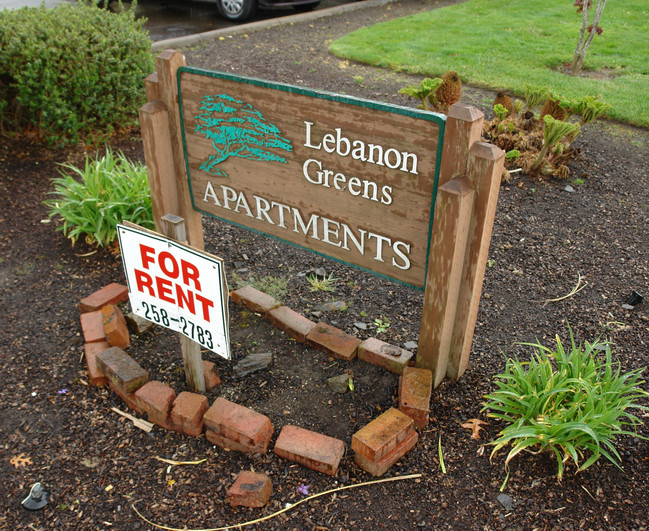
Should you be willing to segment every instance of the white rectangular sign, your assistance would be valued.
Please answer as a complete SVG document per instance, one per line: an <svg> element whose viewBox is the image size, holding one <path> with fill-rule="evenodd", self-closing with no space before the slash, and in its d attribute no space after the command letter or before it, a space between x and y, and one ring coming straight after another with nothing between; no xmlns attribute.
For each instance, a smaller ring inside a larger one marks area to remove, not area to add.
<svg viewBox="0 0 649 531"><path fill-rule="evenodd" d="M119 224L118 229L119 240L128 287L131 306L134 313L158 324L183 334L204 347L227 359L231 359L229 336L227 302L227 290L222 259L181 244L162 235L136 226Z"/></svg>

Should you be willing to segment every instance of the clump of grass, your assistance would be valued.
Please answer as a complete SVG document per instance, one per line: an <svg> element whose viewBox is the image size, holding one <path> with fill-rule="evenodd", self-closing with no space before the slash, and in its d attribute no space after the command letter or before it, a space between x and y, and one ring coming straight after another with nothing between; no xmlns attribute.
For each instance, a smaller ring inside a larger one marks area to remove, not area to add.
<svg viewBox="0 0 649 531"><path fill-rule="evenodd" d="M237 289L247 285L250 285L256 289L265 293L279 300L286 296L289 279L289 276L277 276L269 275L261 277L257 277L253 274L249 274L248 279L242 279L237 273L233 273L233 282Z"/></svg>
<svg viewBox="0 0 649 531"><path fill-rule="evenodd" d="M639 400L649 398L649 394L642 389L641 369L622 373L619 362L613 362L610 345L606 342L577 344L570 330L571 345L567 351L557 336L555 350L538 343L529 344L537 349L528 363L515 359L508 359L504 373L496 376L497 390L486 396L483 410L490 410L489 416L502 420L508 424L493 442L492 456L505 447L512 446L505 461L506 469L511 460L522 451L538 452L549 451L557 457L557 478L563 478L565 462L572 460L579 471L586 469L603 456L618 467L621 458L613 443L616 436L625 435L644 438L635 431L643 422L629 411L635 409L647 410L646 406L639 404Z"/></svg>
<svg viewBox="0 0 649 531"><path fill-rule="evenodd" d="M324 291L331 292L335 290L334 286L340 279L334 277L332 272L327 276L323 276L321 277L314 273L307 276L307 280L310 285L310 291L314 292L317 291Z"/></svg>
<svg viewBox="0 0 649 531"><path fill-rule="evenodd" d="M58 197L44 201L49 208L49 217L59 216L64 223L56 229L62 231L74 244L83 234L87 243L105 247L116 241L118 223L129 221L146 228L154 228L154 224L146 165L131 161L123 154L107 149L104 156L93 159L86 157L85 166L80 168L70 164L62 164L65 171L61 171L61 176L53 179L54 187L52 194Z"/></svg>

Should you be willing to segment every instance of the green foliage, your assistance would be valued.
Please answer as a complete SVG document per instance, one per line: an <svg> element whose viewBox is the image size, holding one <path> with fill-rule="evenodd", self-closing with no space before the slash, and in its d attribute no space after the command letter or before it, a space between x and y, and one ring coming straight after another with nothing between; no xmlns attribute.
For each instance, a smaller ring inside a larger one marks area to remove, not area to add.
<svg viewBox="0 0 649 531"><path fill-rule="evenodd" d="M0 112L0 125L4 130L17 131L28 129L54 145L75 143L83 139L88 142L106 139L116 127L135 123L138 109L145 99L143 79L153 70L153 59L150 50L151 42L143 26L144 20L135 20L135 8L121 10L116 14L89 4L79 2L74 5L62 4L52 9L27 7L12 11L6 10L0 11Z"/></svg>
<svg viewBox="0 0 649 531"><path fill-rule="evenodd" d="M359 29L330 44L330 50L338 56L415 75L434 77L454 68L465 84L498 90L523 97L526 84L538 87L546 85L569 98L578 98L586 94L598 95L613 106L609 114L612 119L644 126L649 126L649 109L645 97L649 92L649 49L647 45L646 0L626 0L622 2L609 2L606 9L606 30L588 56L585 66L586 71L602 72L602 76L573 76L566 73L564 65L571 62L580 21L575 17L572 1L527 0L523 3L506 0L468 0ZM503 16L512 23L503 24Z"/></svg>
<svg viewBox="0 0 649 531"><path fill-rule="evenodd" d="M544 127L543 131L544 135L544 141L545 145L551 148L563 138L569 136L573 139L577 136L580 131L580 128L578 124L563 121L554 119L551 115L546 115L543 117Z"/></svg>
<svg viewBox="0 0 649 531"><path fill-rule="evenodd" d="M524 88L523 95L526 101L527 107L530 111L531 110L545 100L548 96L548 89L545 87L537 87L527 84L526 84Z"/></svg>
<svg viewBox="0 0 649 531"><path fill-rule="evenodd" d="M593 121L610 110L611 106L595 97L591 96L585 96L579 103L576 112L580 114L582 118L581 123L582 125Z"/></svg>
<svg viewBox="0 0 649 531"><path fill-rule="evenodd" d="M390 326L390 324L388 320L381 317L382 318L377 318L374 320L374 324L376 327L376 333L378 334L386 332Z"/></svg>
<svg viewBox="0 0 649 531"><path fill-rule="evenodd" d="M117 236L116 225L124 221L129 221L146 228L154 228L153 216L146 168L143 164L131 162L121 153L115 154L108 148L104 156L92 161L87 156L84 169L68 164L61 165L69 172L60 171L61 177L53 178L55 199L49 199L44 202L49 208L49 217L60 216L64 223L56 230L61 230L74 243L84 234L88 243L104 246L113 243Z"/></svg>
<svg viewBox="0 0 649 531"><path fill-rule="evenodd" d="M504 107L504 106L500 104L496 104L493 108L494 113L495 117L499 120L504 120L507 116L509 113L508 109Z"/></svg>
<svg viewBox="0 0 649 531"><path fill-rule="evenodd" d="M509 151L508 151L505 156L507 161L513 161L517 160L520 156L521 154L519 150L514 149Z"/></svg>
<svg viewBox="0 0 649 531"><path fill-rule="evenodd" d="M314 292L317 291L325 291L330 292L335 290L334 285L340 279L334 278L333 273L330 273L329 276L325 276L321 277L314 273L307 276L307 280L310 285L310 291Z"/></svg>
<svg viewBox="0 0 649 531"><path fill-rule="evenodd" d="M633 408L647 410L637 402L649 396L642 388L641 369L622 374L619 362L613 362L610 344L598 341L577 345L570 330L571 347L566 351L558 336L554 350L538 343L528 344L536 349L529 362L522 362L517 359L508 359L504 373L496 376L497 390L485 397L484 409L490 410L489 416L502 420L508 424L493 442L492 456L505 447L512 445L505 462L505 467L520 451L550 451L557 459L557 474L560 479L564 473L564 464L571 459L579 470L584 470L597 461L602 455L617 466L621 459L613 444L614 438L620 434L644 438L634 431L643 422L629 411Z"/></svg>
<svg viewBox="0 0 649 531"><path fill-rule="evenodd" d="M242 279L235 272L233 275L233 281L236 287L240 288L244 286L249 285L260 291L277 299L280 300L287 294L287 288L289 280L289 276L277 276L269 275L257 278L254 274L250 274L247 280Z"/></svg>
<svg viewBox="0 0 649 531"><path fill-rule="evenodd" d="M442 85L443 81L441 78L426 78L421 81L419 87L412 85L403 88L398 91L401 94L407 95L408 97L418 99L422 102L418 107L425 110L428 110L428 101L434 106L437 102L436 91Z"/></svg>

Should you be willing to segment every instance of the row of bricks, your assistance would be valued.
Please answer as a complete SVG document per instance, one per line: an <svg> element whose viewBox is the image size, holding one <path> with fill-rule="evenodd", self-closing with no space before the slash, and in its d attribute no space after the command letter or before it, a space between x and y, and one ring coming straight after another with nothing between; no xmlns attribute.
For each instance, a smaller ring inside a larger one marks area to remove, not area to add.
<svg viewBox="0 0 649 531"><path fill-rule="evenodd" d="M170 429L196 436L200 434L205 426L207 439L215 444L238 451L265 453L274 430L267 417L221 398L208 410L205 396L184 392L176 397L174 390L160 382L148 382L148 374L119 348L109 348L112 342L95 340L86 344L86 353L91 383L102 386L108 379L111 388L133 409L148 415L150 421ZM409 417L394 409L389 410L356 433L351 440L357 464L374 475L381 475L417 443L417 434L411 426L423 427L427 422L432 380L430 371L392 364L402 374L399 387L400 402L399 409L406 412ZM361 341L334 328L333 335L324 323L316 324L285 307L281 307L275 300L253 288L247 287L233 293L233 299L258 313L265 313L274 324L299 340L312 342L308 336L325 338L318 341L322 348L334 355L340 344L351 343L350 338L359 346ZM294 426L284 426L278 438L274 450L276 454L324 473L335 474L344 450L343 441ZM119 322L121 327L126 328L123 317L113 302L119 302L124 295L117 285L110 285L82 301L81 307L83 315L101 312L104 327L105 339L109 339L107 323ZM364 349L379 355L379 359L393 361L395 347L372 338L362 343L378 343L377 348ZM211 389L220 381L213 364L203 361L207 388ZM100 310L95 309L103 303L107 304Z"/></svg>

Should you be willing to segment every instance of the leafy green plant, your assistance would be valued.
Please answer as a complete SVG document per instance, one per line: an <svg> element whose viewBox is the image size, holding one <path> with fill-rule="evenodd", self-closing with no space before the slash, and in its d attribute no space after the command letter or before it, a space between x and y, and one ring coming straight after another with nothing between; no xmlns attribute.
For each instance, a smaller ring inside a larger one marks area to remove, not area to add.
<svg viewBox="0 0 649 531"><path fill-rule="evenodd" d="M421 103L418 107L425 110L428 110L428 102L435 106L437 102L436 90L443 84L442 78L426 78L421 81L420 86L411 85L403 88L398 91L401 94L407 95L410 98L420 99Z"/></svg>
<svg viewBox="0 0 649 531"><path fill-rule="evenodd" d="M577 344L570 329L570 346L567 351L557 336L555 350L538 343L528 344L536 349L529 362L523 362L517 359L508 359L504 373L496 376L497 390L485 396L484 410L491 411L488 416L503 420L508 424L490 444L494 445L492 456L505 447L512 445L505 461L506 469L511 460L522 451L540 452L549 450L557 459L557 474L560 479L564 473L564 464L571 459L580 472L595 463L602 455L618 467L621 459L613 444L614 438L619 435L629 435L642 438L635 430L643 422L629 411L633 408L647 410L637 402L649 396L642 388L641 369L622 374L619 362L613 362L610 345L606 342Z"/></svg>
<svg viewBox="0 0 649 531"><path fill-rule="evenodd" d="M549 115L543 116L544 126L543 132L544 138L544 144L536 160L531 166L531 170L535 170L539 168L549 150L552 148L565 137L568 136L573 140L580 133L580 128L578 124L558 120Z"/></svg>
<svg viewBox="0 0 649 531"><path fill-rule="evenodd" d="M334 277L332 272L327 276L321 277L314 273L307 276L307 280L310 285L310 291L314 292L317 291L325 291L329 292L334 291L334 285L339 279Z"/></svg>
<svg viewBox="0 0 649 531"><path fill-rule="evenodd" d="M153 228L154 224L146 166L129 160L121 152L116 154L108 148L105 155L92 161L88 156L83 169L70 164L61 165L68 172L60 171L61 176L53 179L55 198L46 200L50 217L60 216L64 223L56 229L62 231L74 244L83 234L88 243L104 246L113 243L117 236L116 225L123 221L130 221L146 228Z"/></svg>
<svg viewBox="0 0 649 531"><path fill-rule="evenodd" d="M33 7L0 11L0 127L7 131L25 131L54 145L71 144L84 139L89 143L105 140L115 129L136 123L138 109L145 100L143 79L153 71L154 63L150 50L152 42L143 26L145 19L135 19L135 5L115 13L84 2L77 2L73 5L65 3L53 8Z"/></svg>
<svg viewBox="0 0 649 531"><path fill-rule="evenodd" d="M509 110L502 105L500 104L496 104L493 108L494 113L495 117L499 120L503 120L508 116L509 112Z"/></svg>
<svg viewBox="0 0 649 531"><path fill-rule="evenodd" d="M520 156L521 154L519 150L514 149L508 151L505 156L507 161L511 162L517 160Z"/></svg>
<svg viewBox="0 0 649 531"><path fill-rule="evenodd" d="M377 318L374 320L374 324L376 327L376 333L378 334L386 332L390 326L390 324L388 320L381 317L382 318Z"/></svg>

